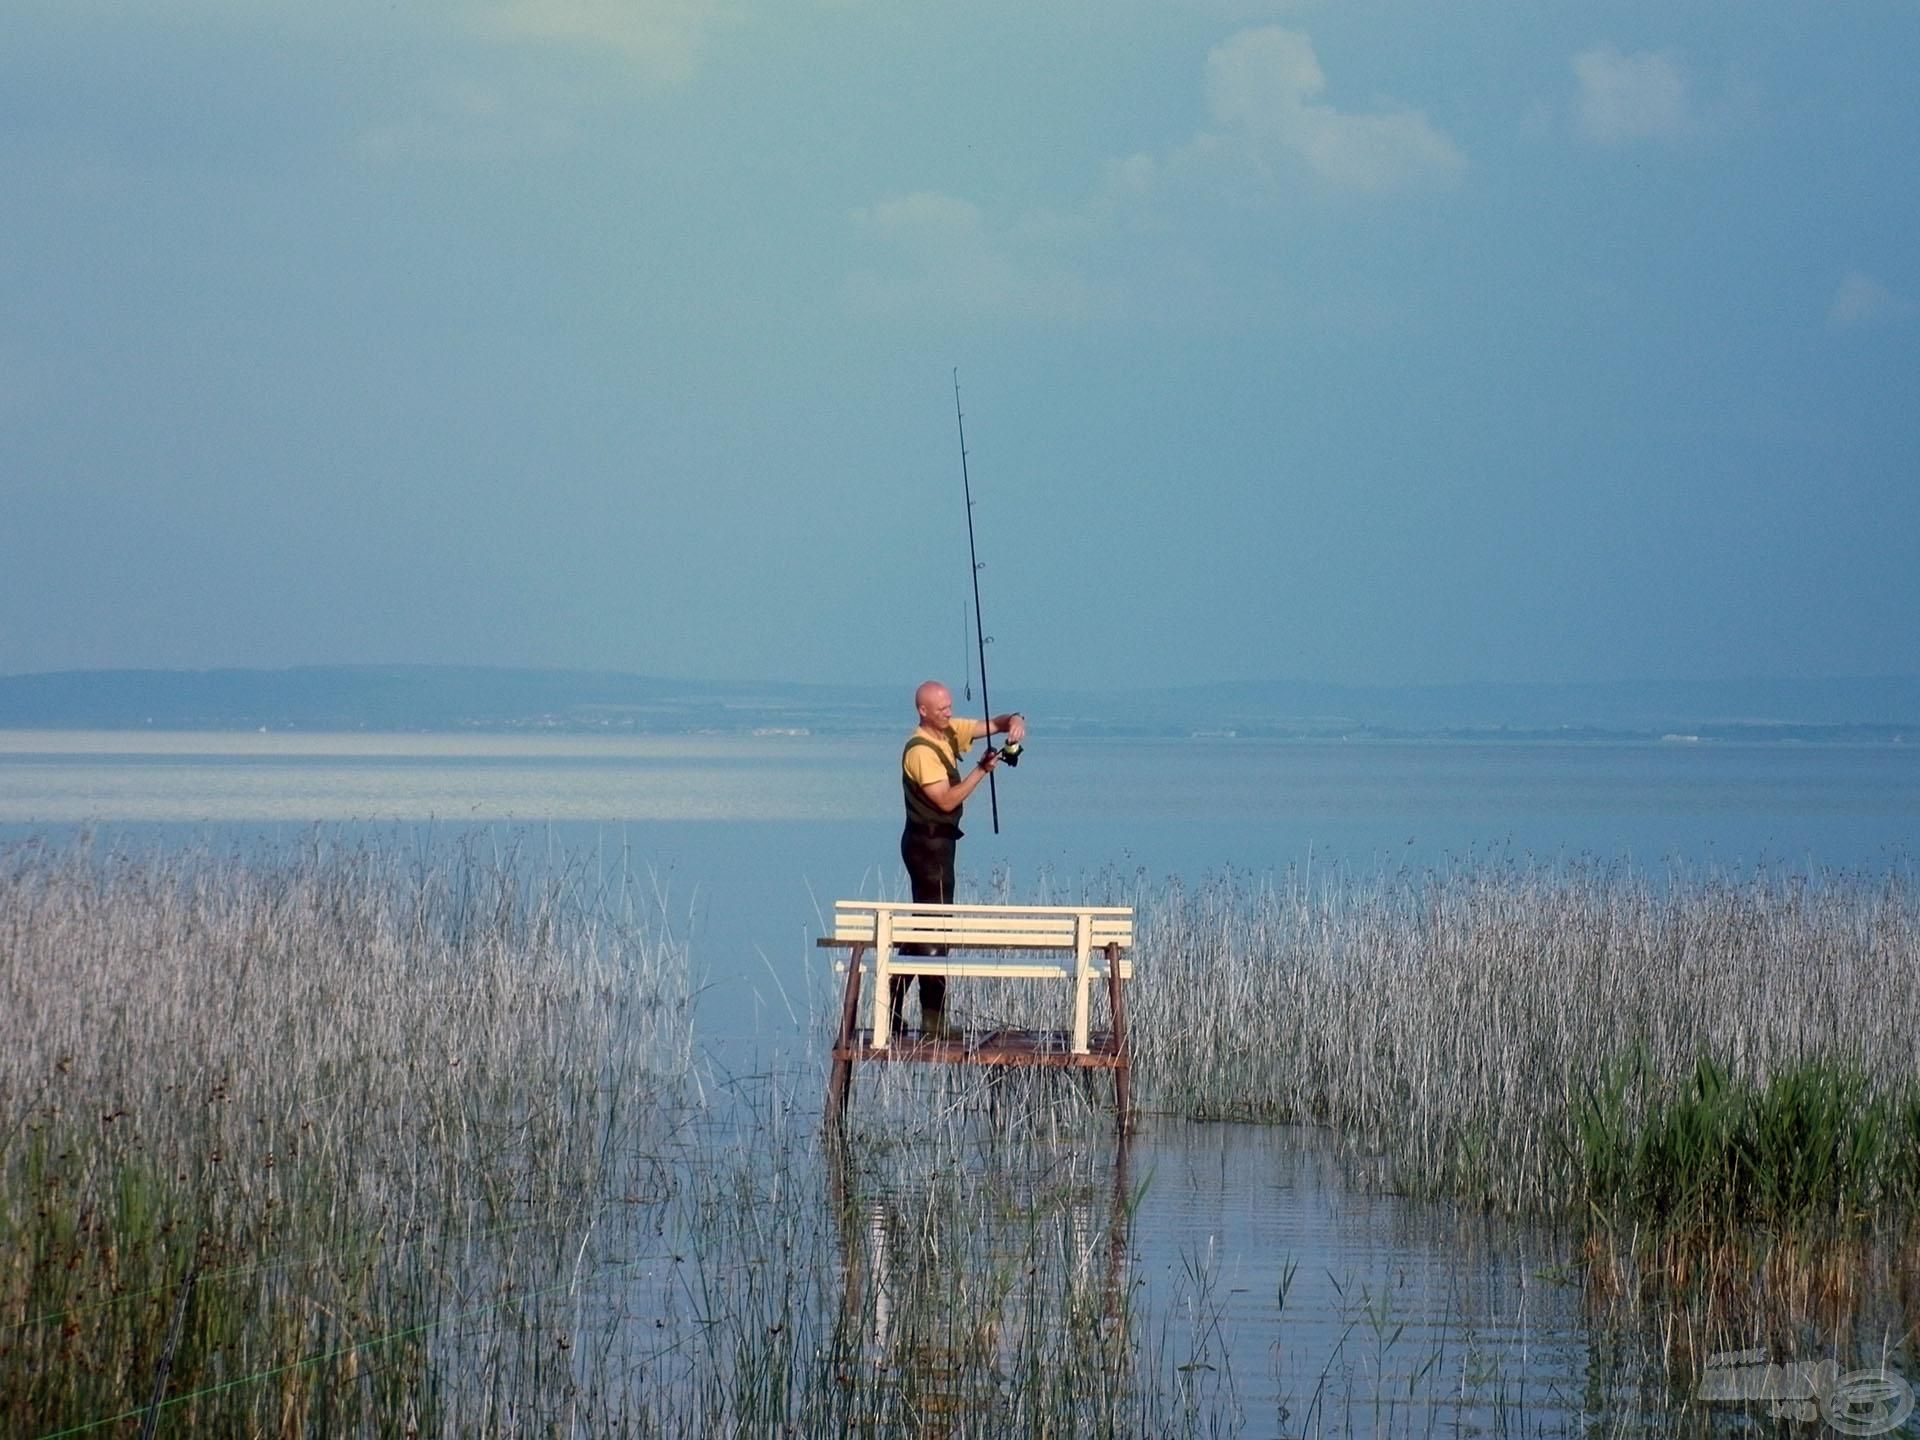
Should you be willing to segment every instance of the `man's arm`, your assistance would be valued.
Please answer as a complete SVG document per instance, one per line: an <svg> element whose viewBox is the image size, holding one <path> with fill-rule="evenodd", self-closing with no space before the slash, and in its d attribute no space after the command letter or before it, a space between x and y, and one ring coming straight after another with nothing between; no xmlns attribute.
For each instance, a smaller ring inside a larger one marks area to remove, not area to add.
<svg viewBox="0 0 1920 1440"><path fill-rule="evenodd" d="M1024 741L1025 729L1024 716L1019 712L1011 712L990 718L988 734L1006 734L1010 742L1019 743Z"/></svg>
<svg viewBox="0 0 1920 1440"><path fill-rule="evenodd" d="M950 813L959 808L978 787L984 777L996 767L1000 759L999 752L989 749L975 768L956 782L943 779L922 784L920 788L924 796L942 812Z"/></svg>

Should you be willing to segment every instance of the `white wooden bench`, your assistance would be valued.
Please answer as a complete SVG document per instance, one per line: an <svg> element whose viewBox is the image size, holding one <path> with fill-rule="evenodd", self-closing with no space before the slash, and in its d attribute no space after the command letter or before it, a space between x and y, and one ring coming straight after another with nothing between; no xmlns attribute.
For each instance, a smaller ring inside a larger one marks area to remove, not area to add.
<svg viewBox="0 0 1920 1440"><path fill-rule="evenodd" d="M1117 1107L1123 1129L1127 1122L1130 1062L1123 983L1132 976L1133 911L1127 906L1025 906L841 900L835 906L833 934L818 941L818 946L849 950L841 1019L829 1080L828 1115L837 1120L850 1089L853 1063L864 1059L1113 1069ZM892 1033L890 990L894 978L920 975L960 978L1055 981L1070 987L1070 1022L1066 1030L999 1030L956 1038L897 1037ZM1107 986L1112 1029L1101 1035L1091 1031L1091 992L1096 979ZM871 1024L863 1030L858 1025L862 977L871 977ZM944 954L901 953L904 946L943 950Z"/></svg>

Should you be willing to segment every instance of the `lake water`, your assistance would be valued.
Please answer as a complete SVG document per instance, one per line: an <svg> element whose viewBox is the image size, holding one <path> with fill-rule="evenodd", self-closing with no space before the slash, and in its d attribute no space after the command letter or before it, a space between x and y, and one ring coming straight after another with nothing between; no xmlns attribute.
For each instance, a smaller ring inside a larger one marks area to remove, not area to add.
<svg viewBox="0 0 1920 1440"><path fill-rule="evenodd" d="M819 1033L806 1022L827 989L813 937L836 896L899 896L897 741L799 736L657 738L0 733L0 840L92 830L127 845L293 841L316 825L497 848L581 854L648 872L707 983L699 1021L705 1051L728 1069L800 1055ZM970 804L961 856L962 892L1071 900L1130 878L1342 869L1357 875L1483 859L1621 861L1656 875L1669 866L1879 874L1910 869L1920 813L1920 746L1048 740L1037 734L1020 768L1000 774L1000 833L995 835L985 794ZM1358 1187L1315 1137L1273 1128L1146 1122L1128 1163L1143 1192L1129 1259L1154 1302L1177 1310L1201 1274L1219 1322L1206 1361L1242 1434L1381 1429L1377 1415L1303 1421L1303 1406L1334 1377L1369 1372L1422 1399L1390 1415L1384 1429L1583 1429L1582 1412L1607 1409L1579 1292L1545 1279L1568 1260L1566 1241Z"/></svg>

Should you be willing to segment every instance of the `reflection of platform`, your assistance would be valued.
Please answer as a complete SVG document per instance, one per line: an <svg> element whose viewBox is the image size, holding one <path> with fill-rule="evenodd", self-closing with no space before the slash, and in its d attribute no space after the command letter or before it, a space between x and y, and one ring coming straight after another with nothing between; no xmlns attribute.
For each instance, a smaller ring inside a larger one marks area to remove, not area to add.
<svg viewBox="0 0 1920 1440"><path fill-rule="evenodd" d="M817 944L849 951L841 1016L832 1051L827 1098L828 1122L838 1122L850 1092L854 1065L862 1060L1109 1070L1114 1075L1116 1118L1123 1133L1129 1123L1130 1063L1124 985L1132 969L1133 919L1131 907L1001 906L842 901L836 903L834 934ZM894 1030L894 980L914 975L1065 983L1071 996L1072 1028L1063 1030L1001 1028L941 1037ZM1088 1021L1094 983L1104 982L1112 1024L1108 1031L1093 1032ZM872 969L872 1028L857 1029L863 973Z"/></svg>
<svg viewBox="0 0 1920 1440"><path fill-rule="evenodd" d="M1112 1032L1090 1031L1088 1052L1074 1053L1071 1032L1064 1030L1017 1030L1003 1029L967 1032L956 1039L936 1039L911 1031L896 1032L888 1047L874 1047L870 1030L857 1031L849 1045L835 1045L834 1061L905 1061L938 1063L1112 1069L1126 1069L1131 1058L1119 1047Z"/></svg>
<svg viewBox="0 0 1920 1440"><path fill-rule="evenodd" d="M1066 1388L1094 1407L1129 1390L1136 1349L1130 1334L1130 1236L1134 1207L1125 1134L1107 1161L1094 1146L995 1139L989 1164L950 1167L908 1150L891 1152L892 1162L856 1164L857 1152L834 1130L826 1143L830 1203L836 1215L841 1289L839 1322L833 1330L833 1369L848 1399L847 1409L814 1432L954 1440L961 1436L1033 1433L1032 1397ZM1073 1433L1137 1433L1114 1428Z"/></svg>

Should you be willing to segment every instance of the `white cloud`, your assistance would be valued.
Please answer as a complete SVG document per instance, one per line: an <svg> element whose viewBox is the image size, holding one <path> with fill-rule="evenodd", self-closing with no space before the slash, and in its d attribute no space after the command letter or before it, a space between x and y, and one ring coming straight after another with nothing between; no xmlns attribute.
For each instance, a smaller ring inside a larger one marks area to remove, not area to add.
<svg viewBox="0 0 1920 1440"><path fill-rule="evenodd" d="M389 163L421 160L488 161L553 155L569 149L578 139L578 125L558 106L524 91L511 98L496 87L465 78L443 78L420 86L406 113L365 128L358 139L361 151L372 160Z"/></svg>
<svg viewBox="0 0 1920 1440"><path fill-rule="evenodd" d="M1675 56L1665 51L1624 54L1609 43L1577 54L1571 61L1577 84L1573 116L1581 134L1590 141L1607 145L1680 138L1697 128L1687 81Z"/></svg>
<svg viewBox="0 0 1920 1440"><path fill-rule="evenodd" d="M504 0L486 10L481 26L483 32L505 40L530 40L558 44L613 56L660 82L683 82L692 72L711 29L732 17L736 0Z"/></svg>
<svg viewBox="0 0 1920 1440"><path fill-rule="evenodd" d="M1851 271L1842 279L1828 307L1827 324L1831 330L1839 332L1892 323L1909 318L1915 311L1913 303L1896 294L1874 278L1859 271Z"/></svg>
<svg viewBox="0 0 1920 1440"><path fill-rule="evenodd" d="M1089 311L1090 299L1084 280L1057 255L1064 238L1078 228L1073 222L1037 217L996 233L976 205L964 199L929 191L884 200L853 212L855 226L876 242L887 258L881 265L855 272L847 282L847 297L856 308L885 314L904 310L953 317L992 319L1079 319Z"/></svg>
<svg viewBox="0 0 1920 1440"><path fill-rule="evenodd" d="M1309 36L1277 25L1242 31L1209 53L1205 85L1211 114L1222 133L1196 142L1204 149L1239 148L1266 173L1288 156L1302 162L1320 179L1339 189L1378 192L1416 184L1453 181L1465 167L1465 157L1454 143L1418 110L1399 108L1352 113L1318 101L1327 84Z"/></svg>
<svg viewBox="0 0 1920 1440"><path fill-rule="evenodd" d="M741 0L483 0L419 0L413 17L430 35L451 30L469 41L468 52L439 50L432 73L398 101L397 113L365 128L358 139L362 153L377 161L419 160L486 161L550 155L570 149L593 123L585 117L605 90L595 91L576 60L601 58L624 91L636 78L643 87L670 89L691 79L714 28L734 18ZM492 59L471 52L475 40L492 52Z"/></svg>
<svg viewBox="0 0 1920 1440"><path fill-rule="evenodd" d="M1242 30L1208 54L1204 80L1213 128L1171 147L1108 161L1101 186L1086 204L1068 213L1029 213L1011 225L997 225L973 202L929 190L882 201L852 214L868 249L879 257L848 279L848 300L860 308L1074 321L1138 306L1178 309L1170 294L1220 296L1197 256L1182 254L1128 267L1129 241L1147 234L1172 235L1174 251L1206 229L1208 213L1250 204L1256 209L1283 193L1377 193L1452 183L1468 163L1456 144L1416 109L1343 111L1318 99L1328 85L1308 36L1277 25Z"/></svg>

